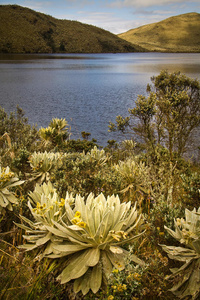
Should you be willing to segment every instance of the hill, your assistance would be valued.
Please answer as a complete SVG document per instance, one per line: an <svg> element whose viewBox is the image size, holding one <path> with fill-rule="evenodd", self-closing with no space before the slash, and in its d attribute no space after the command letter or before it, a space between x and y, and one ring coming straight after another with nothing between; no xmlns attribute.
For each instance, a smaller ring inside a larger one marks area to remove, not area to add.
<svg viewBox="0 0 200 300"><path fill-rule="evenodd" d="M135 46L111 33L107 31L94 26L81 23L76 21L60 20L52 17L32 10L27 8L16 5L0 5L0 53L56 53L60 52L67 53L93 53L124 52L133 52L142 51L141 47Z"/></svg>
<svg viewBox="0 0 200 300"><path fill-rule="evenodd" d="M124 33L117 35L121 38L145 48L149 51L170 52L200 52L200 13L188 13L168 18L160 22L145 25L135 29L132 29Z"/></svg>

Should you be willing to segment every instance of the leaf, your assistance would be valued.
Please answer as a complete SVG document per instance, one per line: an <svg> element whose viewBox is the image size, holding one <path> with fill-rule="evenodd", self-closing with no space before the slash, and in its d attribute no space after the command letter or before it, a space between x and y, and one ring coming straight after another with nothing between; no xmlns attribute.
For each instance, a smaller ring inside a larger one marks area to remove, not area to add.
<svg viewBox="0 0 200 300"><path fill-rule="evenodd" d="M112 271L112 264L107 254L109 252L107 251L102 251L101 254L101 260L103 268L103 272L104 272L107 278L108 278Z"/></svg>
<svg viewBox="0 0 200 300"><path fill-rule="evenodd" d="M114 246L110 246L110 248L109 248L112 253L117 253L118 254L123 253L123 249L122 249L119 247Z"/></svg>
<svg viewBox="0 0 200 300"><path fill-rule="evenodd" d="M5 203L4 198L1 192L0 193L0 206L2 207L6 207L8 203L8 201L6 201Z"/></svg>
<svg viewBox="0 0 200 300"><path fill-rule="evenodd" d="M17 181L13 183L8 185L7 188L9 188L17 186L22 184L26 181ZM17 180L18 180L18 179L17 178Z"/></svg>
<svg viewBox="0 0 200 300"><path fill-rule="evenodd" d="M13 202L13 204L18 202L18 199L11 193L10 192L8 196L7 194L7 198L12 204Z"/></svg>
<svg viewBox="0 0 200 300"><path fill-rule="evenodd" d="M193 240L192 244L196 252L200 255L200 240L199 239L194 241Z"/></svg>
<svg viewBox="0 0 200 300"><path fill-rule="evenodd" d="M135 262L137 264L141 266L145 266L145 262L138 258L136 255L132 254L131 256L131 260Z"/></svg>
<svg viewBox="0 0 200 300"><path fill-rule="evenodd" d="M78 278L82 276L88 269L84 262L85 260L85 256L87 256L87 251L84 251L82 254L76 253L72 258L65 269L62 272L57 278L57 279L61 281L61 284L69 282L70 280Z"/></svg>
<svg viewBox="0 0 200 300"><path fill-rule="evenodd" d="M71 237L79 241L84 242L85 242L85 240L80 233L69 228L69 226L67 227L65 227L54 221L52 221L59 230L63 232L63 234L66 234L66 237L69 237L67 238Z"/></svg>
<svg viewBox="0 0 200 300"><path fill-rule="evenodd" d="M94 207L92 212L92 216L94 221L95 232L97 232L97 230L100 224L101 220L101 216L99 212L99 209L96 207Z"/></svg>
<svg viewBox="0 0 200 300"><path fill-rule="evenodd" d="M91 271L89 268L88 271L81 277L75 280L74 285L74 292L77 293L81 290L83 294L84 295L85 295L89 292L90 286L90 281Z"/></svg>
<svg viewBox="0 0 200 300"><path fill-rule="evenodd" d="M86 265L92 267L96 265L99 261L100 257L100 252L99 248L94 248L90 249L88 253L87 258L85 258L86 262L85 260Z"/></svg>
<svg viewBox="0 0 200 300"><path fill-rule="evenodd" d="M110 251L107 251L107 255L109 258L111 262L114 266L116 268L120 270L123 270L125 268L125 264L124 259L126 255L124 255L124 250L122 255L122 253L120 254L115 253L115 254Z"/></svg>
<svg viewBox="0 0 200 300"><path fill-rule="evenodd" d="M98 243L103 243L104 239L106 239L107 236L112 224L112 220L110 216L110 211L108 211L104 216L100 224L99 223L99 227L95 234L94 239L98 241Z"/></svg>
<svg viewBox="0 0 200 300"><path fill-rule="evenodd" d="M100 289L102 280L102 268L100 263L97 264L97 265L93 267L90 279L90 287L92 290L94 294Z"/></svg>
<svg viewBox="0 0 200 300"><path fill-rule="evenodd" d="M53 235L49 232L46 236L37 240L36 243L37 246L40 246L44 244L50 240L51 239L51 235Z"/></svg>
<svg viewBox="0 0 200 300"><path fill-rule="evenodd" d="M59 236L60 237L66 238L67 240L68 236L67 233L53 227L46 225L45 224L45 228L49 231L55 235Z"/></svg>
<svg viewBox="0 0 200 300"><path fill-rule="evenodd" d="M84 245L77 245L66 243L62 244L57 244L59 245L54 244L53 246L53 249L59 252L65 252L65 255L68 255L82 250L88 248L88 245L82 246Z"/></svg>
<svg viewBox="0 0 200 300"><path fill-rule="evenodd" d="M33 245L29 244L25 244L23 245L19 245L18 248L21 249L26 249L26 251L29 251L34 249L38 247L34 244Z"/></svg>

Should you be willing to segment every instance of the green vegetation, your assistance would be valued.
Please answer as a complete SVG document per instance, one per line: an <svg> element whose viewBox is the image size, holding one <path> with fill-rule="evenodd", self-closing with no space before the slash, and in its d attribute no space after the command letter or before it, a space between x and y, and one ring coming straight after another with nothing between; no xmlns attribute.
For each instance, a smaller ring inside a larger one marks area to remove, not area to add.
<svg viewBox="0 0 200 300"><path fill-rule="evenodd" d="M191 136L195 128L199 127L200 121L200 104L199 100L200 96L200 85L198 81L189 78L179 73L173 73L171 74L166 71L161 71L160 75L151 78L153 86L148 85L147 87L148 97L140 95L136 101L134 109L129 109L130 116L125 118L118 116L116 125L110 122L110 130L120 130L124 133L127 128L134 132L139 136L144 145L150 151L155 154L156 148L161 146L167 148L171 161L172 161L175 154L179 157L186 152L188 144L191 143ZM135 124L135 117L139 121Z"/></svg>
<svg viewBox="0 0 200 300"><path fill-rule="evenodd" d="M139 52L144 50L139 46L135 46L128 42L107 31L94 26L81 23L76 21L64 20L60 20L44 14L16 5L0 5L0 53L96 53Z"/></svg>
<svg viewBox="0 0 200 300"><path fill-rule="evenodd" d="M200 30L200 13L188 13L168 18L160 22L150 24L142 26L138 28L132 29L124 33L117 35L127 41L140 46L144 48L148 51L169 52L200 52L200 38L199 34Z"/></svg>
<svg viewBox="0 0 200 300"><path fill-rule="evenodd" d="M101 149L94 142L87 140L91 134L83 132L83 140L70 140L70 128L65 119L53 119L47 128L37 129L29 125L21 109L17 107L17 112L9 115L1 108L0 112L1 118L0 218L0 299L65 299L74 300L85 299L117 300L176 299L198 299L200 292L199 273L200 229L200 171L199 164L185 159L184 155L193 132L199 125L199 95L200 89L199 82L178 73L170 74L163 70L158 76L152 79L153 86L148 87L148 97L139 96L134 109L129 109L130 117L124 118L118 115L116 124L111 124L111 129L124 131L129 127L133 136L133 140L126 140L119 144L108 140L108 147ZM131 123L136 116L138 122Z"/></svg>

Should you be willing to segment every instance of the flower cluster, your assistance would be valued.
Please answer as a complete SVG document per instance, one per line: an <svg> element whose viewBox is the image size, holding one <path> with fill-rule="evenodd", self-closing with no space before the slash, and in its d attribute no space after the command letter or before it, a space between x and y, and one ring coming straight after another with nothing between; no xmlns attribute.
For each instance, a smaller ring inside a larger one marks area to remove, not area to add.
<svg viewBox="0 0 200 300"><path fill-rule="evenodd" d="M14 173L10 171L11 170L7 167L8 168L3 168L1 169L0 178L0 184L2 185L6 182L7 182L12 178L14 177Z"/></svg>
<svg viewBox="0 0 200 300"><path fill-rule="evenodd" d="M73 219L71 221L73 224L79 226L80 228L84 228L86 227L86 223L81 219L81 213L78 211L76 211L76 212Z"/></svg>

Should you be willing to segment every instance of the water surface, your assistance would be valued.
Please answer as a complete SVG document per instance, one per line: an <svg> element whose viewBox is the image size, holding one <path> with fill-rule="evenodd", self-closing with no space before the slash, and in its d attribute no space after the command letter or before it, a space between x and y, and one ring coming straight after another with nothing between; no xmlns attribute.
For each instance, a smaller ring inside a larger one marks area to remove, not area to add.
<svg viewBox="0 0 200 300"><path fill-rule="evenodd" d="M143 53L127 53L125 54L52 54L0 55L0 105L4 108L6 112L15 111L17 104L24 110L30 124L37 124L39 129L42 126L47 126L52 118L66 118L71 128L72 134L71 138L77 138L81 137L81 131L91 132L91 137L97 139L99 145L105 146L108 139L113 139L119 140L123 137L117 133L108 133L108 121L114 122L116 115L128 116L128 109L133 107L138 94L145 94L147 84L152 76L159 74L162 69L166 69L171 72L174 71L180 71L185 74L194 78L200 79L200 54L183 54Z"/></svg>

